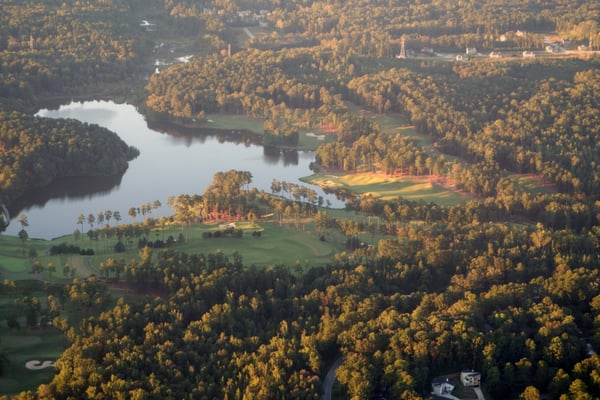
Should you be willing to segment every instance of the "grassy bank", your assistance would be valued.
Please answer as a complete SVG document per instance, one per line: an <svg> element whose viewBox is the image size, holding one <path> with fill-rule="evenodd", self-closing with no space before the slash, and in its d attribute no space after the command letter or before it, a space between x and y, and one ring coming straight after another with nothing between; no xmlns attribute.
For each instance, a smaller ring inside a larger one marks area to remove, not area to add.
<svg viewBox="0 0 600 400"><path fill-rule="evenodd" d="M222 114L208 114L205 122L204 127L212 129L231 130L245 130L260 135L264 134L264 118L254 118L244 115ZM310 130L300 129L298 144L294 149L301 150L316 150L319 145L330 141L335 140L335 135L331 133L325 132L318 130Z"/></svg>

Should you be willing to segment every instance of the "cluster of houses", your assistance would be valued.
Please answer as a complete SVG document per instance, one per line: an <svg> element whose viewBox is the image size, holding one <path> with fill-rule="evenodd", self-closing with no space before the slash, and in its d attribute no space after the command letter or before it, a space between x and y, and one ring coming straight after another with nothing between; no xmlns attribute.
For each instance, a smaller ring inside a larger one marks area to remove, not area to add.
<svg viewBox="0 0 600 400"><path fill-rule="evenodd" d="M478 54L476 48L467 48L466 54L462 55L457 55L456 58L457 61L461 61L468 60L470 56ZM535 52L531 51L522 51L522 58L535 58L536 56ZM504 57L503 53L496 51L492 51L489 55L490 58L495 58L495 59Z"/></svg>
<svg viewBox="0 0 600 400"><path fill-rule="evenodd" d="M544 50L549 53L557 53L569 48L572 43L568 40L556 35L544 37ZM459 61L466 61L475 56L482 57L486 55L479 53L475 47L467 47L464 53L453 56L449 55L444 55ZM527 33L519 31L500 35L497 41L504 42L508 41L511 37L523 37ZM409 49L405 49L403 39L400 53L395 58L408 58L414 56L415 52ZM493 51L489 53L489 58L503 58L507 54L499 51ZM521 58L535 58L537 53L533 51L522 51ZM579 45L576 50L583 51L592 51L591 38L589 45ZM419 52L426 54L436 54L432 47L423 47ZM517 55L511 52L511 58Z"/></svg>
<svg viewBox="0 0 600 400"><path fill-rule="evenodd" d="M270 14L270 10L262 9L257 12L247 9L238 11L234 16L231 16L226 19L226 23L230 24L234 24L236 23L244 25L257 25L261 27L265 28L269 26L266 20L266 16ZM212 10L205 8L203 13L211 14ZM217 13L222 14L226 12L223 10L218 10Z"/></svg>

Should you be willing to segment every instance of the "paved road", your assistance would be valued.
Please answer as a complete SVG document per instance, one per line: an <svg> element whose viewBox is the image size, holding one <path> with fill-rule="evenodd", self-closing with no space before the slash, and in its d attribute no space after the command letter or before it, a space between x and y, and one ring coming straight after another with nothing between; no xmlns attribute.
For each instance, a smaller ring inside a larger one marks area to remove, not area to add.
<svg viewBox="0 0 600 400"><path fill-rule="evenodd" d="M339 367L343 362L343 358L337 359L328 372L326 376L323 384L324 388L324 392L320 400L331 400L333 385L335 381L336 377L336 372Z"/></svg>

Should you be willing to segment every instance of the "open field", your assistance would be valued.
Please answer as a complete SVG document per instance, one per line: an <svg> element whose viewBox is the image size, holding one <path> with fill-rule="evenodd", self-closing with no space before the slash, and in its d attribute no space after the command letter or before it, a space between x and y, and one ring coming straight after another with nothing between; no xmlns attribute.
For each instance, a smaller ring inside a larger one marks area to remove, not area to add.
<svg viewBox="0 0 600 400"><path fill-rule="evenodd" d="M319 172L319 173L303 178L303 181L318 185L323 188L336 189L345 189L353 192L359 194L371 195L384 200L389 200L401 197L410 200L423 200L426 202L433 202L440 205L455 205L470 199L472 197L444 187L439 184L429 180L429 177L393 177L382 174L365 173L347 174L338 175L325 172Z"/></svg>
<svg viewBox="0 0 600 400"><path fill-rule="evenodd" d="M510 178L517 188L531 195L545 194L552 193L556 192L556 188L554 184L546 183L543 182L540 176L528 174L524 175L516 174L512 174Z"/></svg>
<svg viewBox="0 0 600 400"><path fill-rule="evenodd" d="M316 150L321 144L335 141L337 137L334 133L329 132L325 132L318 130L311 130L309 131L301 130L299 135L298 150Z"/></svg>

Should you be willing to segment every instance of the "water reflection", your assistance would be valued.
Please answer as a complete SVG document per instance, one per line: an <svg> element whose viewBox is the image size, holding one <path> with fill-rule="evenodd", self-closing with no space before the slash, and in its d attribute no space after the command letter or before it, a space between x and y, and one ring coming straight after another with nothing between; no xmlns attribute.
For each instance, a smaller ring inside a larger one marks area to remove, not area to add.
<svg viewBox="0 0 600 400"><path fill-rule="evenodd" d="M175 141L182 141L188 147L196 143L205 143L208 138L216 138L219 143L223 143L227 142L237 144L242 144L249 148L252 144L258 146L262 144L262 136L252 132L244 130L229 130L205 128L199 128L185 127L164 122L148 121L148 128L157 132L168 135Z"/></svg>
<svg viewBox="0 0 600 400"><path fill-rule="evenodd" d="M300 152L266 148L261 145L261 136L241 130L230 131L177 127L169 124L147 123L143 116L131 105L102 101L66 104L57 110L40 110L38 116L54 118L74 118L86 123L94 123L114 131L129 145L134 146L140 150L140 156L131 162L123 175L109 178L73 178L57 180L47 187L28 194L13 205L12 220L22 213L27 216L29 224L27 231L30 237L50 238L73 232L77 227L77 216L81 213L85 215L108 210L119 211L125 222L129 222L126 216L129 208L158 200L165 206L168 197L183 194L202 194L216 172L234 169L251 171L252 175L252 186L270 193L270 187L273 179L306 185L298 179L311 173L309 166L314 160L314 152L304 151ZM318 187L310 186L333 207L344 207L343 203L333 195L326 194ZM171 215L172 211L166 206L153 212L153 216ZM20 229L19 223L13 223L6 229L8 234L16 235Z"/></svg>
<svg viewBox="0 0 600 400"><path fill-rule="evenodd" d="M263 154L265 162L270 164L275 165L283 161L283 166L294 166L299 164L299 152L296 150L285 149L281 149L276 147L267 146L263 146Z"/></svg>
<svg viewBox="0 0 600 400"><path fill-rule="evenodd" d="M78 177L69 177L59 178L55 180L49 185L43 188L34 189L27 192L27 194L18 199L8 208L11 215L16 216L24 210L30 209L34 207L39 208L44 207L50 200L67 201L74 201L86 199L91 199L95 196L109 194L114 190L118 189L125 172L121 174L112 176Z"/></svg>

